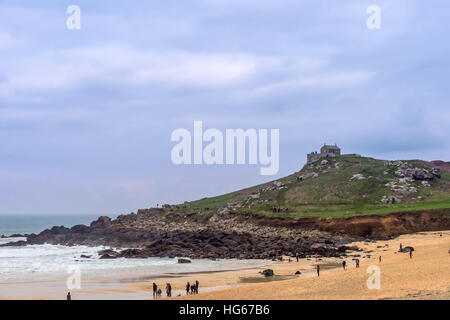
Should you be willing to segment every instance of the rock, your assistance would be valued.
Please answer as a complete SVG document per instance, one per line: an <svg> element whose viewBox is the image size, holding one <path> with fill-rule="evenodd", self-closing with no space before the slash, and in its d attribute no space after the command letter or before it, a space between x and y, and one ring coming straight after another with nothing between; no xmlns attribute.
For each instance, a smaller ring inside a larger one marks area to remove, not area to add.
<svg viewBox="0 0 450 320"><path fill-rule="evenodd" d="M434 175L427 170L422 168L419 168L415 167L415 168L411 167L407 164L403 164L395 171L395 175L402 178L408 178L416 180L432 180L434 179Z"/></svg>
<svg viewBox="0 0 450 320"><path fill-rule="evenodd" d="M283 183L279 181L275 181L274 183L273 181L273 185L276 187L280 187L283 186Z"/></svg>
<svg viewBox="0 0 450 320"><path fill-rule="evenodd" d="M104 249L106 250L102 250L98 251L98 255L100 256L100 259L114 259L119 257L119 252L117 252L111 249Z"/></svg>
<svg viewBox="0 0 450 320"><path fill-rule="evenodd" d="M111 219L108 217L106 216L102 216L97 219L97 220L92 222L90 225L91 228L105 228L110 226L111 224Z"/></svg>
<svg viewBox="0 0 450 320"><path fill-rule="evenodd" d="M410 246L405 246L407 247L403 247L401 251L400 249L399 252L401 252L406 253L412 251L410 252L414 251L414 248Z"/></svg>
<svg viewBox="0 0 450 320"><path fill-rule="evenodd" d="M416 168L413 173L413 178L417 180L433 180L434 178L434 177L431 173L424 169L420 169Z"/></svg>
<svg viewBox="0 0 450 320"><path fill-rule="evenodd" d="M321 165L325 165L329 163L328 162L327 160L322 160L321 163Z"/></svg>
<svg viewBox="0 0 450 320"><path fill-rule="evenodd" d="M0 245L0 247L17 247L26 246L27 244L27 242L22 240L21 241L9 242L5 244Z"/></svg>
<svg viewBox="0 0 450 320"><path fill-rule="evenodd" d="M361 174L355 174L349 179L352 180L362 180L367 179Z"/></svg>
<svg viewBox="0 0 450 320"><path fill-rule="evenodd" d="M191 263L191 260L188 259L178 258L178 263Z"/></svg>
<svg viewBox="0 0 450 320"><path fill-rule="evenodd" d="M302 273L300 271L296 271L295 274L296 275L300 275Z"/></svg>
<svg viewBox="0 0 450 320"><path fill-rule="evenodd" d="M266 277L274 276L274 273L272 269L266 269L260 273Z"/></svg>
<svg viewBox="0 0 450 320"><path fill-rule="evenodd" d="M439 168L432 168L432 174L438 178L441 178L441 169Z"/></svg>
<svg viewBox="0 0 450 320"><path fill-rule="evenodd" d="M86 255L82 254L81 256L80 254L80 258L90 259L92 257L90 255Z"/></svg>
<svg viewBox="0 0 450 320"><path fill-rule="evenodd" d="M89 228L88 226L84 225L77 225L73 226L70 230L73 232L82 234L80 233L88 233L90 229Z"/></svg>

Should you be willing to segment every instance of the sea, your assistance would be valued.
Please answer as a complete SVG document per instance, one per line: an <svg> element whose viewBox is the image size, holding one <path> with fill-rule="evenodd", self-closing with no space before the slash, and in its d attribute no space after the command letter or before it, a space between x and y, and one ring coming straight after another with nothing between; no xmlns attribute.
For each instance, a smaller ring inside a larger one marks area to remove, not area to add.
<svg viewBox="0 0 450 320"><path fill-rule="evenodd" d="M195 259L189 264L178 264L178 258L164 258L128 259L124 258L112 259L99 259L98 251L109 247L99 246L95 247L81 246L69 246L45 244L41 245L29 245L17 247L13 246L0 247L0 284L39 280L46 281L65 276L76 268L80 268L84 275L93 278L110 277L124 278L128 281L140 281L165 276L173 276L179 274L233 270L258 267L267 264L267 261L255 260ZM53 226L61 226L70 227L80 224L88 225L101 215L0 215L0 234L7 237L0 239L0 244L5 244L12 241L25 240L25 238L8 238L7 236L14 234L25 234L38 233ZM107 215L112 218L116 216Z"/></svg>

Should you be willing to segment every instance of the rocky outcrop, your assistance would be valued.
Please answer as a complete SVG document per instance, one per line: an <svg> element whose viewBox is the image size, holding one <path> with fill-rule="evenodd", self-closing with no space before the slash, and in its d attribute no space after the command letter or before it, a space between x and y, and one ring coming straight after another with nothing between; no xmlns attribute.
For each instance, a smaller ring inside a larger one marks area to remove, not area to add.
<svg viewBox="0 0 450 320"><path fill-rule="evenodd" d="M400 178L406 178L412 180L432 180L437 177L437 178L441 178L441 172L439 168L432 168L430 172L430 170L424 168L420 168L411 166L408 162L404 161L385 161L385 166L392 166L397 167L396 172L395 170L395 175Z"/></svg>
<svg viewBox="0 0 450 320"><path fill-rule="evenodd" d="M351 240L344 237L337 236L330 240L331 235L314 230L303 230L282 226L275 226L263 225L244 220L238 215L234 215L226 210L218 210L218 219L213 217L208 221L198 222L195 216L170 214L160 210L148 210L121 216L113 220L107 217L100 217L89 226L79 225L69 228L58 226L45 230L39 234L32 234L27 237L27 241L8 245L41 244L83 245L94 246L103 245L118 249L109 249L98 252L100 259L163 257L210 258L261 259L274 259L284 255L294 256L297 252L300 257L315 255L326 256L340 256L346 253L336 249Z"/></svg>
<svg viewBox="0 0 450 320"><path fill-rule="evenodd" d="M272 218L248 214L234 214L228 210L219 210L211 219L199 221L196 214L175 214L159 209L140 211L136 214L122 215L113 220L107 217L101 217L88 226L80 225L68 228L59 225L38 234L27 235L27 241L21 241L6 244L6 246L14 246L46 243L68 245L109 246L116 249L101 250L98 254L101 259L163 257L180 257L194 259L200 258L277 259L284 255L295 257L297 253L302 258L317 255L327 257L345 256L347 252L359 249L344 246L351 241L369 238L386 238L412 232L450 229L450 210L444 210L390 214L385 216L375 215L366 215L345 219L304 218L300 219L284 218Z"/></svg>

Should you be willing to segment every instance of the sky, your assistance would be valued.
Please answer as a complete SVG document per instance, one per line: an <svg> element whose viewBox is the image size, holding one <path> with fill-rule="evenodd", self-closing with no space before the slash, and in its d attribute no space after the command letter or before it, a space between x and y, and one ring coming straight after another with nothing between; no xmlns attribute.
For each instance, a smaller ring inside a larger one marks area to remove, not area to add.
<svg viewBox="0 0 450 320"><path fill-rule="evenodd" d="M178 203L221 194L279 178L300 170L305 163L307 153L319 149L323 143L338 144L344 153L356 153L382 159L399 159L450 160L450 116L448 75L450 71L450 3L446 1L282 0L100 1L0 0L0 214L120 214L165 203ZM275 176L261 176L258 165L174 165L171 160L171 133L178 128L193 130L194 120L202 120L204 128L231 129L280 129L280 168ZM375 30L366 27L368 5L378 5L381 10L381 29ZM67 7L76 4L81 10L81 29L67 29Z"/></svg>

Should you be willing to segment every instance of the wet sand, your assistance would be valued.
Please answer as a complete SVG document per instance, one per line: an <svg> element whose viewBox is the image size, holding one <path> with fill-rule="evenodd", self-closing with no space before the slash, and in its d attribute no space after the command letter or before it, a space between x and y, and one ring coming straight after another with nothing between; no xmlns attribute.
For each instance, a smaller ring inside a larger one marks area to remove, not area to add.
<svg viewBox="0 0 450 320"><path fill-rule="evenodd" d="M165 300L165 284L169 281L172 285L172 299L386 299L450 299L450 231L443 231L441 237L439 232L427 232L400 236L394 240L371 242L359 242L354 244L363 249L363 252L354 252L350 254L360 254L360 268L356 268L352 257L343 258L304 259L278 262L265 267L228 271L192 273L173 273L157 279L136 278L130 281L131 274L124 278L87 279L83 284L83 290L72 291L72 299L152 299L152 282L157 283L162 290ZM1 290L8 290L8 294L1 298L26 299L56 299L65 297L65 284L60 281L47 281L39 283L8 284L2 286ZM367 279L372 275L367 273L367 268L372 265L379 266L381 276L380 289L367 289ZM200 294L187 296L185 290L186 282L194 283L196 279L200 282ZM411 260L408 253L397 253L400 243L404 246L413 246L415 250ZM265 278L258 273L267 267L274 270L276 276L272 278ZM320 278L316 273L316 264L321 265ZM347 261L347 271L342 269L342 260ZM300 271L301 275L294 275L296 271ZM379 256L383 257L380 264Z"/></svg>

